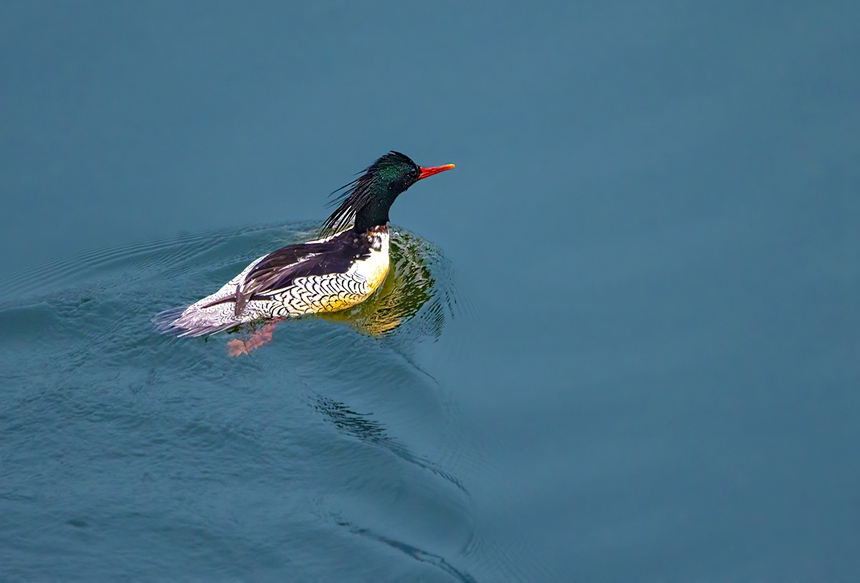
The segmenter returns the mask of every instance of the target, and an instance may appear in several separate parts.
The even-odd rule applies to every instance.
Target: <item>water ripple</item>
[[[458,308],[449,268],[439,248],[407,231],[393,228],[392,275],[373,299],[345,313],[281,323],[270,344],[244,358],[228,358],[225,335],[202,339],[180,339],[159,335],[149,323],[154,312],[204,296],[262,253],[306,237],[311,226],[282,224],[205,233],[93,252],[75,259],[36,266],[11,278],[0,287],[0,349],[0,388],[5,405],[0,415],[0,492],[0,539],[20,541],[2,552],[9,573],[29,573],[38,563],[47,578],[74,579],[73,573],[87,572],[96,578],[114,578],[125,568],[156,579],[190,560],[198,573],[245,573],[267,563],[274,574],[290,565],[311,580],[331,573],[330,551],[335,548],[343,560],[338,568],[367,573],[366,565],[403,561],[424,563],[459,581],[475,581],[462,564],[477,564],[472,499],[458,473],[477,456],[468,449],[450,394],[416,363],[414,347],[425,339],[437,339]],[[396,560],[329,530],[334,515],[340,516],[352,534],[400,551]]]

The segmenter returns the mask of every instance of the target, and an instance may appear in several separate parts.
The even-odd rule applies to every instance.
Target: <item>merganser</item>
[[[356,179],[335,192],[343,191],[334,204],[340,204],[321,226],[316,240],[284,247],[257,259],[215,293],[188,306],[176,317],[178,310],[155,317],[162,330],[183,337],[196,337],[223,331],[246,323],[277,320],[310,314],[343,310],[366,300],[384,281],[389,269],[389,209],[398,196],[419,180],[454,168],[454,164],[432,167],[420,167],[404,154],[392,150],[375,161]]]

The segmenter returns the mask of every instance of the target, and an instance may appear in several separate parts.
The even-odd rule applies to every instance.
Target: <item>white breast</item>
[[[350,276],[355,279],[366,282],[368,295],[377,289],[383,282],[388,272],[390,264],[389,251],[389,235],[387,230],[372,233],[373,240],[371,244],[370,257],[363,260],[356,261],[347,273]]]

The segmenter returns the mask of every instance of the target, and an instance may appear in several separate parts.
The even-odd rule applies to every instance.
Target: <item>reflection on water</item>
[[[316,399],[315,409],[326,416],[333,424],[339,430],[345,434],[356,438],[368,444],[383,448],[409,463],[413,464],[422,469],[428,470],[450,482],[466,494],[465,489],[459,480],[436,466],[430,461],[414,455],[407,447],[388,435],[383,424],[376,420],[370,418],[372,414],[363,414],[350,410],[346,404],[318,395]]]
[[[352,533],[379,542],[383,543],[396,550],[417,561],[431,565],[454,578],[462,583],[476,583],[476,580],[468,573],[453,566],[443,557],[423,550],[403,542],[386,537],[365,528],[358,528],[347,522],[339,522],[338,524],[346,528]]]
[[[448,264],[438,246],[404,229],[391,227],[391,268],[383,284],[370,299],[350,309],[320,316],[329,320],[344,322],[358,330],[377,337],[388,335],[420,313],[420,317],[412,333],[437,337],[441,334],[446,318],[454,314],[453,309],[456,303]]]

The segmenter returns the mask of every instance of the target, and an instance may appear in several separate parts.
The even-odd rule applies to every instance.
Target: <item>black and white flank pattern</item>
[[[379,226],[359,234],[351,229],[325,239],[286,247],[257,259],[215,293],[187,307],[178,315],[167,313],[161,319],[161,328],[182,337],[200,336],[225,330],[240,324],[276,318],[287,318],[316,313],[339,311],[366,300],[384,281],[389,269],[389,235],[387,226]]]

